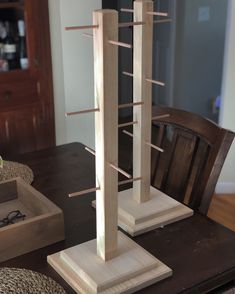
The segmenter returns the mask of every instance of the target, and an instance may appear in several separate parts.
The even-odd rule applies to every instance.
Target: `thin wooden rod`
[[[109,163],[110,167],[111,167],[125,176],[130,179],[131,177],[132,179],[132,176],[120,168],[111,163]],[[86,148],[84,149],[93,155],[96,156],[96,152],[92,149],[88,147],[84,147]]]
[[[154,149],[160,151],[158,152],[163,152],[165,151],[161,148],[148,142],[145,142],[145,144],[153,148]]]
[[[133,134],[125,130],[123,130],[123,133],[133,138],[135,136]]]
[[[98,191],[96,190],[100,190],[100,187],[96,187],[94,188],[88,189],[81,191],[72,193],[67,196],[71,197],[75,197],[79,196],[93,192]]]
[[[72,112],[66,113],[66,116],[78,115],[81,114],[93,112],[97,112],[101,110],[98,108],[93,108],[95,109],[81,110],[83,111]]]
[[[93,34],[89,33],[85,33],[87,32],[83,33],[83,36],[90,37],[88,38],[93,38]]]
[[[130,183],[141,180],[143,178],[141,177],[136,177],[138,178],[134,178],[129,180],[124,180],[119,182],[118,185],[122,185]]]
[[[120,124],[117,126],[120,128],[128,126],[134,125],[138,123],[137,121],[132,121],[134,122],[131,122]]]
[[[165,84],[165,83],[160,81],[149,79],[147,79],[145,80],[154,84],[156,84],[160,86],[163,86],[164,88]]]
[[[141,25],[147,24],[145,22],[139,21],[137,22],[127,22],[119,23],[119,28],[124,28],[132,26]]]
[[[65,27],[65,30],[69,31],[70,30],[76,30],[91,29],[96,29],[100,26],[96,25],[87,25],[85,26],[77,26]]]
[[[152,116],[152,120],[156,120],[164,118],[170,117],[170,114],[164,114],[166,115],[161,115],[153,117]]]
[[[122,42],[109,40],[108,42],[113,45],[114,45],[126,48],[132,49],[134,47],[130,44],[124,43]]]
[[[172,22],[172,19],[160,19],[158,20],[154,20],[153,23],[155,24],[168,23]]]
[[[145,142],[145,144],[161,152],[163,152],[165,151],[161,148],[148,142]],[[123,130],[123,133],[133,138],[135,136],[133,134],[125,130]]]
[[[132,77],[134,76],[133,73],[128,72],[124,71],[122,73],[127,76]]]
[[[122,8],[119,10],[122,12],[134,13],[134,9]]]
[[[123,170],[121,168],[117,167],[111,163],[109,163],[110,167],[112,167],[112,168],[125,176],[130,179],[132,178],[132,176]]]
[[[136,102],[132,103],[120,104],[118,107],[119,109],[132,107],[135,106],[143,105],[145,103],[143,102]]]
[[[160,16],[167,17],[168,15],[168,13],[164,12],[153,12],[149,11],[151,12],[147,12],[147,14],[155,16]]]
[[[86,148],[84,149],[93,155],[96,156],[96,154],[95,150],[92,149],[88,147],[84,147]]]

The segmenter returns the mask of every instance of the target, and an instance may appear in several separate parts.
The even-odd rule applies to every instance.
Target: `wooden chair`
[[[158,116],[168,114],[171,116],[154,121],[152,132],[152,142],[166,151],[162,153],[152,150],[152,185],[174,198],[205,214],[207,214],[217,181],[226,157],[234,138],[235,133],[220,127],[211,121],[198,115],[181,110],[162,106],[153,107],[153,116]]]

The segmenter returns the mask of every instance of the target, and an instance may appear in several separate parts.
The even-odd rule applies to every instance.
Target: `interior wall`
[[[235,50],[235,0],[229,0],[228,18],[227,25],[227,31],[225,47],[224,70],[222,88],[222,105],[220,115],[220,124],[224,127],[233,130],[235,133],[235,117],[234,113],[235,107]],[[229,193],[235,193],[235,141],[234,141],[227,158],[223,169],[221,175],[217,189],[218,192]]]
[[[62,38],[60,10],[59,0],[49,0],[49,13],[50,21],[51,43],[52,59],[53,75],[54,97],[55,120],[56,132],[56,144],[59,145],[67,143],[66,130],[66,123],[64,113],[65,115],[65,104],[64,81],[63,61],[62,44]]]
[[[198,113],[213,120],[218,120],[218,117],[212,113],[212,109],[213,101],[217,96],[221,94],[221,86],[223,66],[224,45],[227,14],[227,0],[181,0],[177,2],[177,17],[176,40],[175,66],[174,101],[175,107]]]
[[[57,144],[67,143],[77,141],[94,148],[95,143],[94,128],[94,114],[87,114],[65,118],[65,112],[69,112],[93,108],[94,102],[93,43],[91,39],[87,38],[82,35],[83,31],[66,31],[64,27],[68,26],[92,24],[92,14],[93,10],[102,8],[102,0],[49,0],[51,31],[53,66],[55,101],[56,123],[56,140]]]

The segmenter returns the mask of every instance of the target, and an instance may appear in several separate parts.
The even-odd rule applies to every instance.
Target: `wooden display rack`
[[[152,79],[152,58],[153,36],[153,23],[154,25],[153,15],[167,16],[165,13],[153,12],[153,5],[152,1],[146,1],[138,0],[134,2],[134,23],[139,25],[134,25],[133,68],[133,73],[124,72],[124,74],[133,78],[133,123],[133,134],[123,130],[125,134],[133,138],[133,179],[137,179],[133,183],[133,188],[118,193],[118,225],[132,236],[136,236],[153,229],[185,218],[193,215],[193,211],[189,208],[163,193],[150,185],[151,147],[160,152],[165,151],[151,143],[151,135],[152,121],[158,119],[158,117],[152,118],[152,84],[162,87],[166,86],[164,82]],[[96,206],[94,200],[92,206]]]
[[[133,112],[133,122],[137,122],[133,127],[133,134],[123,131],[133,138],[133,178],[140,177],[140,180],[133,182],[133,188],[118,193],[118,225],[132,236],[135,236],[151,230],[190,216],[194,213],[192,210],[153,187],[150,186],[151,177],[150,173],[151,159],[151,148],[155,149],[159,152],[165,152],[162,149],[151,144],[151,135],[152,121],[159,118],[152,118],[152,83],[162,87],[166,86],[164,82],[158,81],[152,79],[152,58],[153,36],[153,16],[154,14],[152,1],[134,1],[134,21],[146,24],[141,26],[134,26],[134,49],[133,72],[133,102],[143,101],[142,107],[134,107]]]
[[[192,216],[193,211],[189,208],[168,196],[150,185],[151,177],[150,173],[151,159],[151,147],[160,152],[165,152],[160,147],[151,144],[151,135],[152,121],[159,118],[152,118],[152,83],[162,87],[166,86],[164,82],[158,81],[152,79],[152,63],[153,19],[153,5],[152,1],[137,1],[134,2],[134,22],[145,23],[145,25],[139,26],[134,26],[134,47],[133,74],[127,72],[126,74],[133,77],[133,103],[142,101],[143,105],[134,107],[133,112],[133,134],[124,130],[124,133],[133,138],[133,178],[139,178],[139,180],[133,182],[133,188],[118,193],[118,225],[132,236],[138,235],[164,225]]]
[[[96,191],[96,213],[97,235],[96,239],[59,252],[48,257],[48,261],[52,266],[69,284],[78,293],[132,293],[154,283],[172,275],[172,270],[142,248],[118,230],[118,213],[119,215],[119,224],[131,234],[132,230],[126,225],[132,222],[142,226],[141,220],[152,224],[152,215],[157,216],[156,210],[163,217],[161,210],[167,208],[173,215],[175,207],[181,205],[172,199],[174,209],[169,207],[170,197],[159,206],[158,201],[151,199],[150,192],[150,153],[151,139],[150,135],[151,127],[151,84],[160,82],[151,80],[151,56],[153,15],[163,15],[164,13],[153,13],[153,2],[149,0],[135,0],[134,5],[135,22],[118,24],[118,13],[114,10],[98,10],[93,13],[93,26],[71,27],[66,29],[75,29],[92,28],[94,33],[92,36],[94,41],[95,87],[95,108],[91,110],[80,111],[66,114],[71,115],[89,112],[95,112],[96,140],[96,151],[86,148],[90,152],[96,156],[96,188],[70,194],[70,197],[77,196]],[[138,124],[131,122],[134,127],[133,137],[134,141],[134,178],[118,167],[118,126],[118,91],[118,46],[132,48],[132,46],[118,41],[118,27],[127,27],[130,26],[135,27],[134,56],[135,62],[133,75],[135,88],[134,95],[134,102],[120,107],[134,107],[134,121],[138,120]],[[134,182],[133,189],[118,193],[118,185],[126,182]],[[122,173],[130,179],[118,183],[118,172]],[[150,209],[152,202],[156,203],[156,208]],[[174,215],[174,220],[183,216]],[[137,217],[131,213],[136,210]],[[147,215],[147,208],[150,212],[151,216]],[[163,195],[158,195],[157,198],[163,198]],[[156,191],[151,189],[155,195]],[[141,209],[137,208],[138,204]]]

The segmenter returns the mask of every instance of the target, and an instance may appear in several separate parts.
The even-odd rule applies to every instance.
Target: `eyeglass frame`
[[[9,212],[7,216],[4,218],[0,220],[0,228],[4,227],[8,225],[16,223],[14,221],[18,219],[20,219],[24,220],[26,216],[26,215],[20,212],[20,210],[17,210]],[[9,216],[12,214],[14,213],[15,215],[11,217]]]

